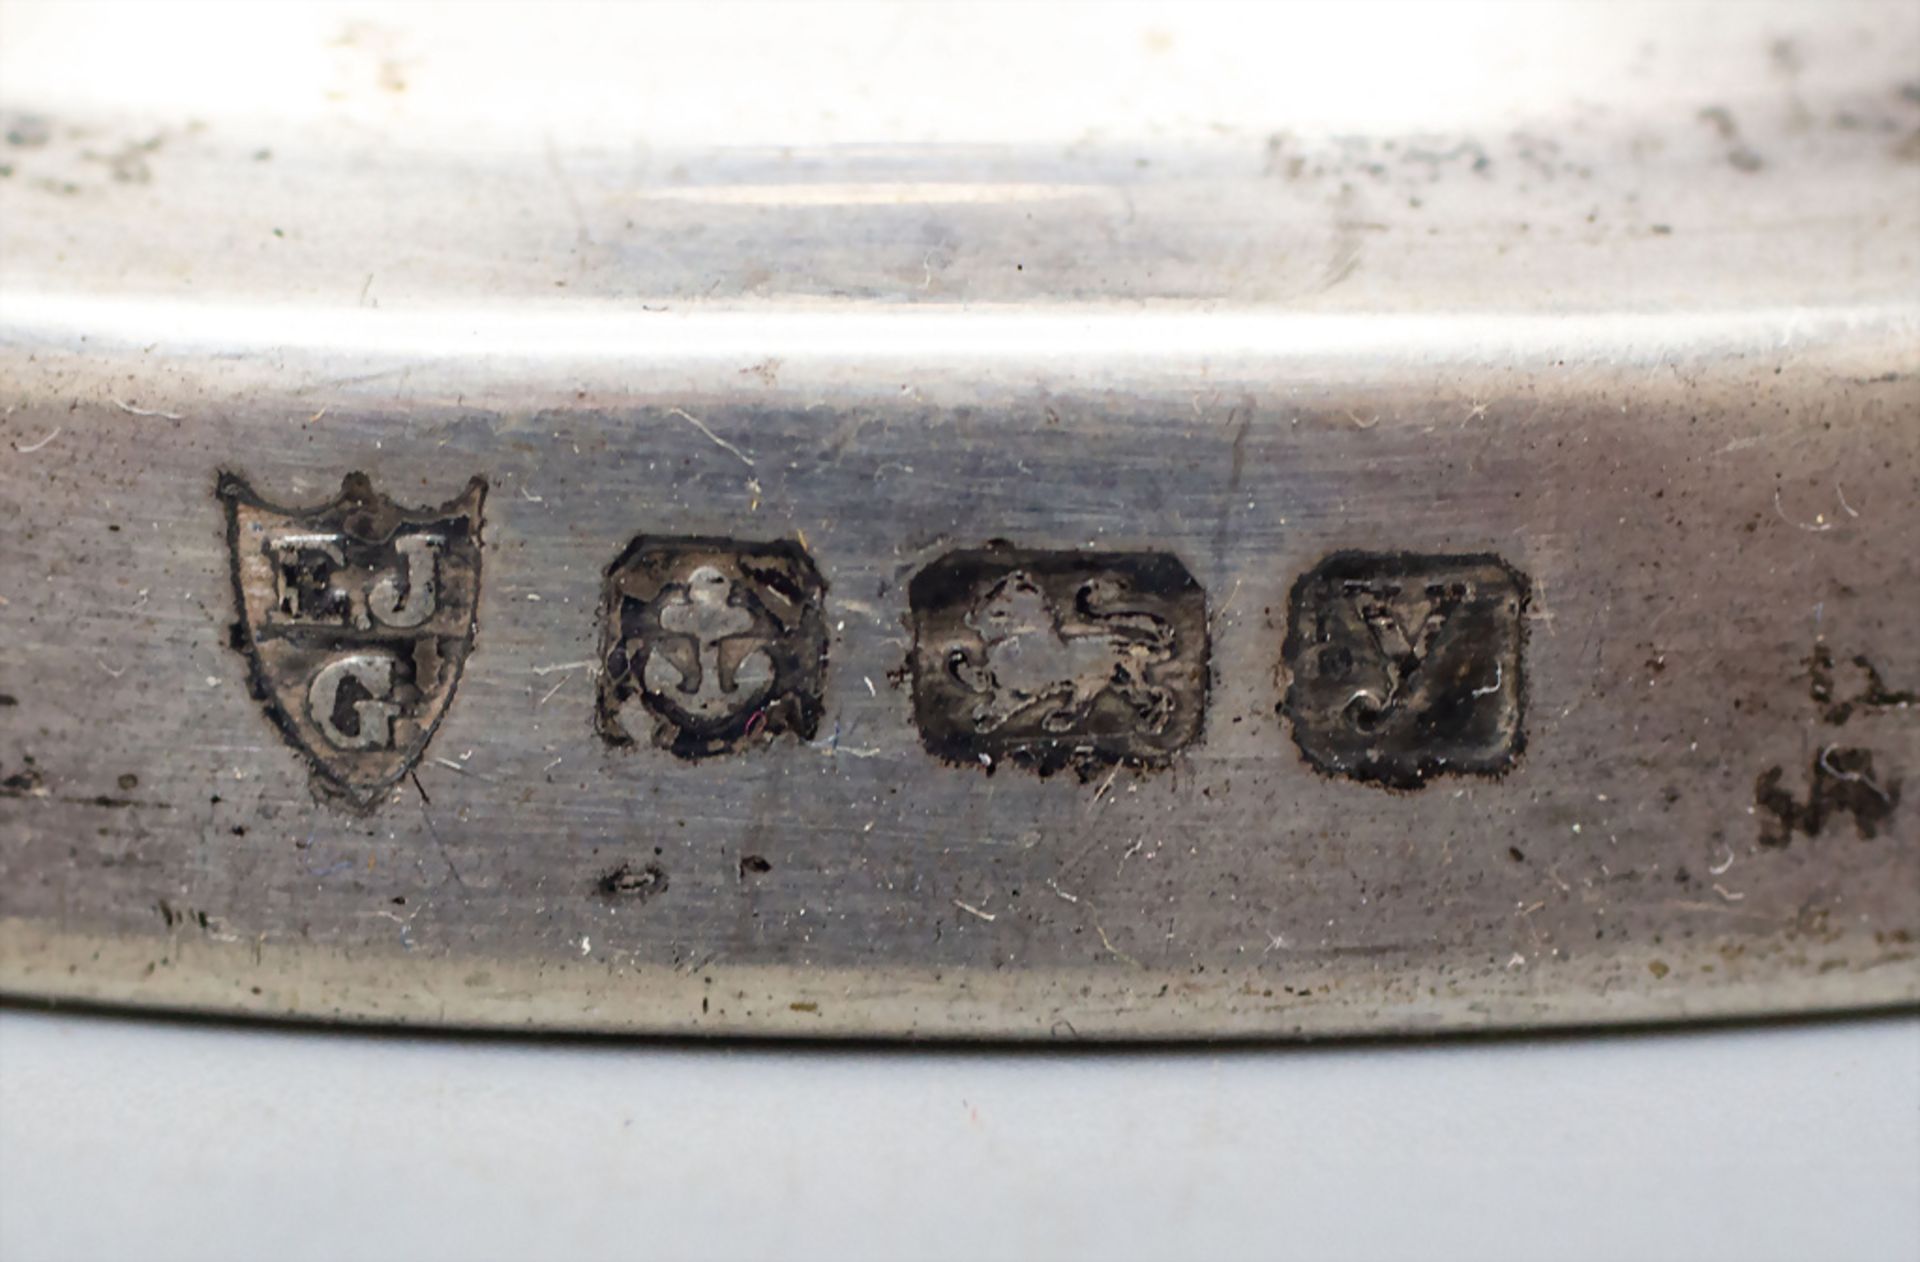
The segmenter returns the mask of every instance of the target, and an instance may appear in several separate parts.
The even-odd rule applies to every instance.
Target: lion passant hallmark
[[[1045,551],[1000,544],[949,553],[915,575],[909,590],[914,639],[911,657],[915,717],[927,750],[947,761],[992,766],[1004,759],[1047,775],[1071,765],[1085,771],[1119,762],[1159,766],[1200,736],[1208,688],[1209,640],[1205,593],[1178,559],[1167,553]]]
[[[376,490],[364,473],[348,473],[334,499],[315,508],[289,509],[265,501],[242,476],[222,474],[216,491],[226,507],[233,579],[240,616],[232,641],[249,657],[251,688],[283,735],[311,763],[318,785],[365,808],[408,773],[425,751],[452,698],[473,642],[480,575],[484,479],[475,476],[459,496],[435,508],[407,509]]]

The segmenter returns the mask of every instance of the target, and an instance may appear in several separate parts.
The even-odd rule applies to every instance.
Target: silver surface
[[[0,807],[0,987],[13,994],[362,1020],[621,1030],[1086,1037],[1326,1034],[1656,1020],[1913,1003],[1920,998],[1920,810],[1910,789],[1868,838],[1844,813],[1771,848],[1758,783],[1772,767],[1798,802],[1822,776],[1892,799],[1920,762],[1913,706],[1863,704],[1831,723],[1807,668],[1818,646],[1912,690],[1920,548],[1920,171],[1911,14],[1865,7],[1831,20],[1775,9],[1726,46],[1701,11],[1662,26],[1638,10],[1602,49],[1653,49],[1610,96],[1485,110],[1480,128],[1431,132],[1418,112],[1353,111],[1361,126],[1022,146],[622,148],[612,126],[541,142],[505,126],[498,148],[442,146],[426,123],[375,136],[352,117],[194,119],[99,104],[26,133],[0,186],[0,489],[0,774],[33,773]],[[318,504],[353,470],[407,504],[441,503],[477,474],[490,481],[477,635],[458,693],[412,782],[366,817],[326,806],[246,690],[215,478],[228,469],[280,504]],[[941,765],[922,750],[904,685],[906,582],[929,561],[1001,537],[1024,547],[1170,551],[1209,594],[1212,684],[1202,739],[1163,770],[1046,779]],[[1496,554],[1530,577],[1525,757],[1501,779],[1437,779],[1415,794],[1321,776],[1302,762],[1278,706],[1289,586],[1333,551]],[[800,539],[829,583],[827,707],[819,738],[696,763],[602,744],[592,722],[603,571],[637,534]],[[666,873],[643,903],[602,891],[622,864]],[[1576,31],[1535,51],[1578,62]]]

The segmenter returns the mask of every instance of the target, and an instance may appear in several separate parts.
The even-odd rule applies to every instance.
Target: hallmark
[[[1200,734],[1208,688],[1208,635],[1205,594],[1178,559],[1166,553],[1043,551],[992,545],[984,549],[949,553],[916,574],[908,589],[913,631],[911,663],[915,717],[927,749],[944,760],[993,766],[1004,759],[1046,775],[1071,766],[1085,774],[1104,764],[1162,765]]]
[[[1523,746],[1523,646],[1528,580],[1495,556],[1338,553],[1298,579],[1292,591],[1283,657],[1290,680],[1282,711],[1290,721],[1295,741],[1310,764],[1323,772],[1402,789],[1419,788],[1436,773],[1499,774],[1512,766]]]
[[[822,605],[827,586],[804,549],[794,542],[747,543],[729,539],[646,537],[636,538],[607,571],[596,726],[604,739],[619,746],[636,743],[625,712],[636,703],[653,717],[652,743],[688,760],[739,751],[790,733],[804,740],[814,737],[822,713],[827,637]]]
[[[232,641],[249,658],[251,689],[288,742],[308,760],[319,783],[363,808],[407,774],[421,757],[449,705],[474,640],[481,560],[481,513],[487,484],[475,477],[460,496],[436,508],[407,510],[374,489],[367,475],[351,472],[332,501],[308,510],[271,505],[238,475],[222,474],[216,492],[226,505],[233,580],[240,616]]]

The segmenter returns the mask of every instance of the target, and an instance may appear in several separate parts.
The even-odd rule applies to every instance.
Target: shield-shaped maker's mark
[[[472,646],[480,576],[482,507],[487,484],[476,476],[461,495],[437,508],[405,509],[375,490],[366,474],[347,474],[334,500],[307,510],[270,505],[237,475],[222,474],[217,492],[226,506],[233,578],[240,615],[233,642],[250,658],[252,691],[289,742],[311,762],[318,784],[364,808],[408,773],[423,753],[447,709]]]

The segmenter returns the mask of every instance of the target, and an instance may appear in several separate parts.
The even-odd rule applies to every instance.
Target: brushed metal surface
[[[94,170],[87,128],[54,119],[0,187],[0,987],[7,995],[352,1020],[621,1031],[1170,1038],[1406,1032],[1819,1011],[1920,1002],[1920,713],[1920,303],[1910,19],[1867,11],[1896,37],[1839,76],[1830,39],[1794,78],[1756,42],[1748,96],[1699,101],[1651,92],[1639,112],[1509,122],[1495,139],[1391,132],[1061,153],[823,152],[796,183],[786,154],[726,152],[658,170],[585,148],[437,157],[314,126],[263,145],[242,119],[168,132],[143,183]],[[488,482],[475,636],[457,692],[413,774],[366,813],[327,800],[246,686],[218,478],[227,471],[276,505],[317,506],[356,471],[405,507],[448,502],[477,474]],[[912,710],[910,581],[938,558],[998,540],[1023,549],[1172,554],[1205,592],[1209,656],[1201,734],[1163,765],[1041,776],[932,758]],[[1498,776],[1433,775],[1412,791],[1316,771],[1282,713],[1292,588],[1332,554],[1495,557],[1526,578],[1524,752]],[[827,664],[817,730],[697,760],[604,741],[594,719],[607,570],[637,537],[797,541],[824,579]]]

